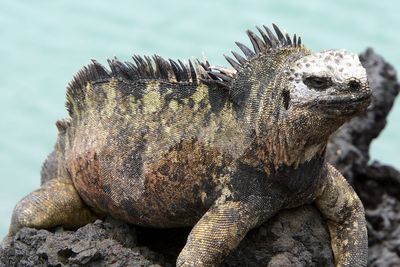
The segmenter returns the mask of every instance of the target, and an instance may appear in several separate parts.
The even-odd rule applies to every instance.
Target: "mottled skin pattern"
[[[277,37],[267,28],[260,31],[263,41],[252,32],[248,32],[254,51],[238,44],[247,58],[234,53],[237,61],[228,58],[234,69],[213,68],[199,63],[186,65],[157,58],[135,58],[136,65],[127,65],[117,61],[110,61],[111,72],[106,70],[96,62],[82,70],[68,88],[67,106],[71,117],[57,123],[59,134],[54,155],[48,159],[57,163],[57,169],[48,174],[55,178],[19,202],[15,208],[10,230],[10,236],[23,226],[48,228],[58,225],[74,228],[106,214],[138,225],[163,228],[195,225],[177,261],[177,266],[217,266],[239,243],[249,230],[266,221],[282,209],[299,206],[314,201],[328,221],[337,266],[365,266],[367,257],[367,238],[363,207],[353,190],[333,167],[325,162],[324,153],[329,135],[349,119],[365,110],[369,103],[370,94],[366,74],[357,57],[342,50],[314,53],[302,46],[296,37],[291,40],[274,26]]]

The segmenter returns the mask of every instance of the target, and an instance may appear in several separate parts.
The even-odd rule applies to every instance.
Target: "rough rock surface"
[[[386,118],[399,91],[395,70],[369,48],[360,57],[368,72],[374,99],[365,116],[354,119],[339,130],[332,138],[327,151],[328,160],[338,168],[354,186],[365,205],[369,231],[369,266],[400,266],[400,172],[393,168],[376,162],[369,164],[369,147],[372,140],[377,137],[386,124]],[[51,231],[25,228],[20,230],[9,244],[0,249],[0,266],[160,266],[174,266],[175,259],[182,248],[190,229],[149,229],[137,227],[108,218],[104,221],[98,220],[75,231],[69,231],[58,228]],[[272,220],[249,232],[238,248],[227,258],[223,266],[333,266],[333,259],[328,232],[323,220],[316,208],[310,205],[280,212]]]

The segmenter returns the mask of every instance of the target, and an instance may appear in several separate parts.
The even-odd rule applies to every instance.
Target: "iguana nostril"
[[[351,80],[348,84],[350,88],[350,89],[355,90],[359,90],[361,87],[361,83],[357,81],[352,80],[352,82]]]

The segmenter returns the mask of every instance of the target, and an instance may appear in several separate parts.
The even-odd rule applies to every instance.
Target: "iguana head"
[[[240,116],[249,123],[262,135],[268,129],[284,124],[290,131],[288,124],[292,123],[298,132],[309,132],[321,130],[309,137],[312,138],[316,135],[328,135],[351,117],[365,110],[369,103],[371,94],[369,88],[365,69],[362,67],[357,55],[349,53],[343,50],[334,50],[322,52],[312,52],[303,46],[300,39],[295,34],[292,38],[287,34],[282,33],[278,27],[273,24],[275,34],[266,26],[262,29],[258,28],[262,39],[251,31],[247,32],[254,49],[251,49],[240,43],[236,43],[243,52],[244,57],[235,52],[232,52],[236,60],[225,56],[235,70],[231,71],[222,68],[214,67],[208,72],[212,80],[228,89],[232,100],[237,105]],[[324,134],[321,129],[320,125],[326,125]]]
[[[287,103],[288,109],[309,109],[329,118],[334,117],[351,117],[365,110],[369,103],[371,94],[368,83],[366,71],[362,66],[357,55],[348,53],[344,50],[333,50],[323,52],[315,53],[302,57],[291,64],[287,73],[288,77],[288,98]]]

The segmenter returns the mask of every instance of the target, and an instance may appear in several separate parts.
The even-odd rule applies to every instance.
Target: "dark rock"
[[[83,266],[136,266],[151,267],[160,266],[158,263],[163,263],[163,256],[155,253],[144,247],[138,247],[135,240],[136,234],[136,229],[124,223],[112,219],[108,219],[104,222],[99,220],[80,228],[76,231],[66,231],[59,229],[54,232],[25,228],[21,229],[15,236],[10,246],[4,249],[0,250],[0,266]]]
[[[328,266],[333,266],[333,257],[330,244],[330,240],[328,231],[324,224],[321,216],[318,210],[312,205],[308,205],[299,208],[281,211],[272,220],[265,223],[258,228],[251,230],[239,246],[226,260],[224,266]]]
[[[327,153],[328,160],[338,168],[353,185],[363,202],[366,209],[369,235],[369,266],[400,266],[400,174],[395,168],[375,162],[369,165],[369,148],[371,141],[379,135],[386,123],[386,118],[399,91],[395,70],[369,48],[360,58],[368,73],[373,95],[373,102],[364,116],[353,119],[332,136]],[[133,226],[108,218],[104,222],[99,220],[73,231],[66,231],[60,228],[52,232],[26,228],[21,229],[5,247],[0,250],[0,266],[174,266],[176,258],[183,246],[190,229],[149,229]],[[249,232],[239,246],[224,262],[223,266],[333,266],[333,256],[331,251],[329,233],[319,212],[312,204],[294,209],[282,211],[270,221]],[[45,169],[51,174],[52,166],[50,161]]]

